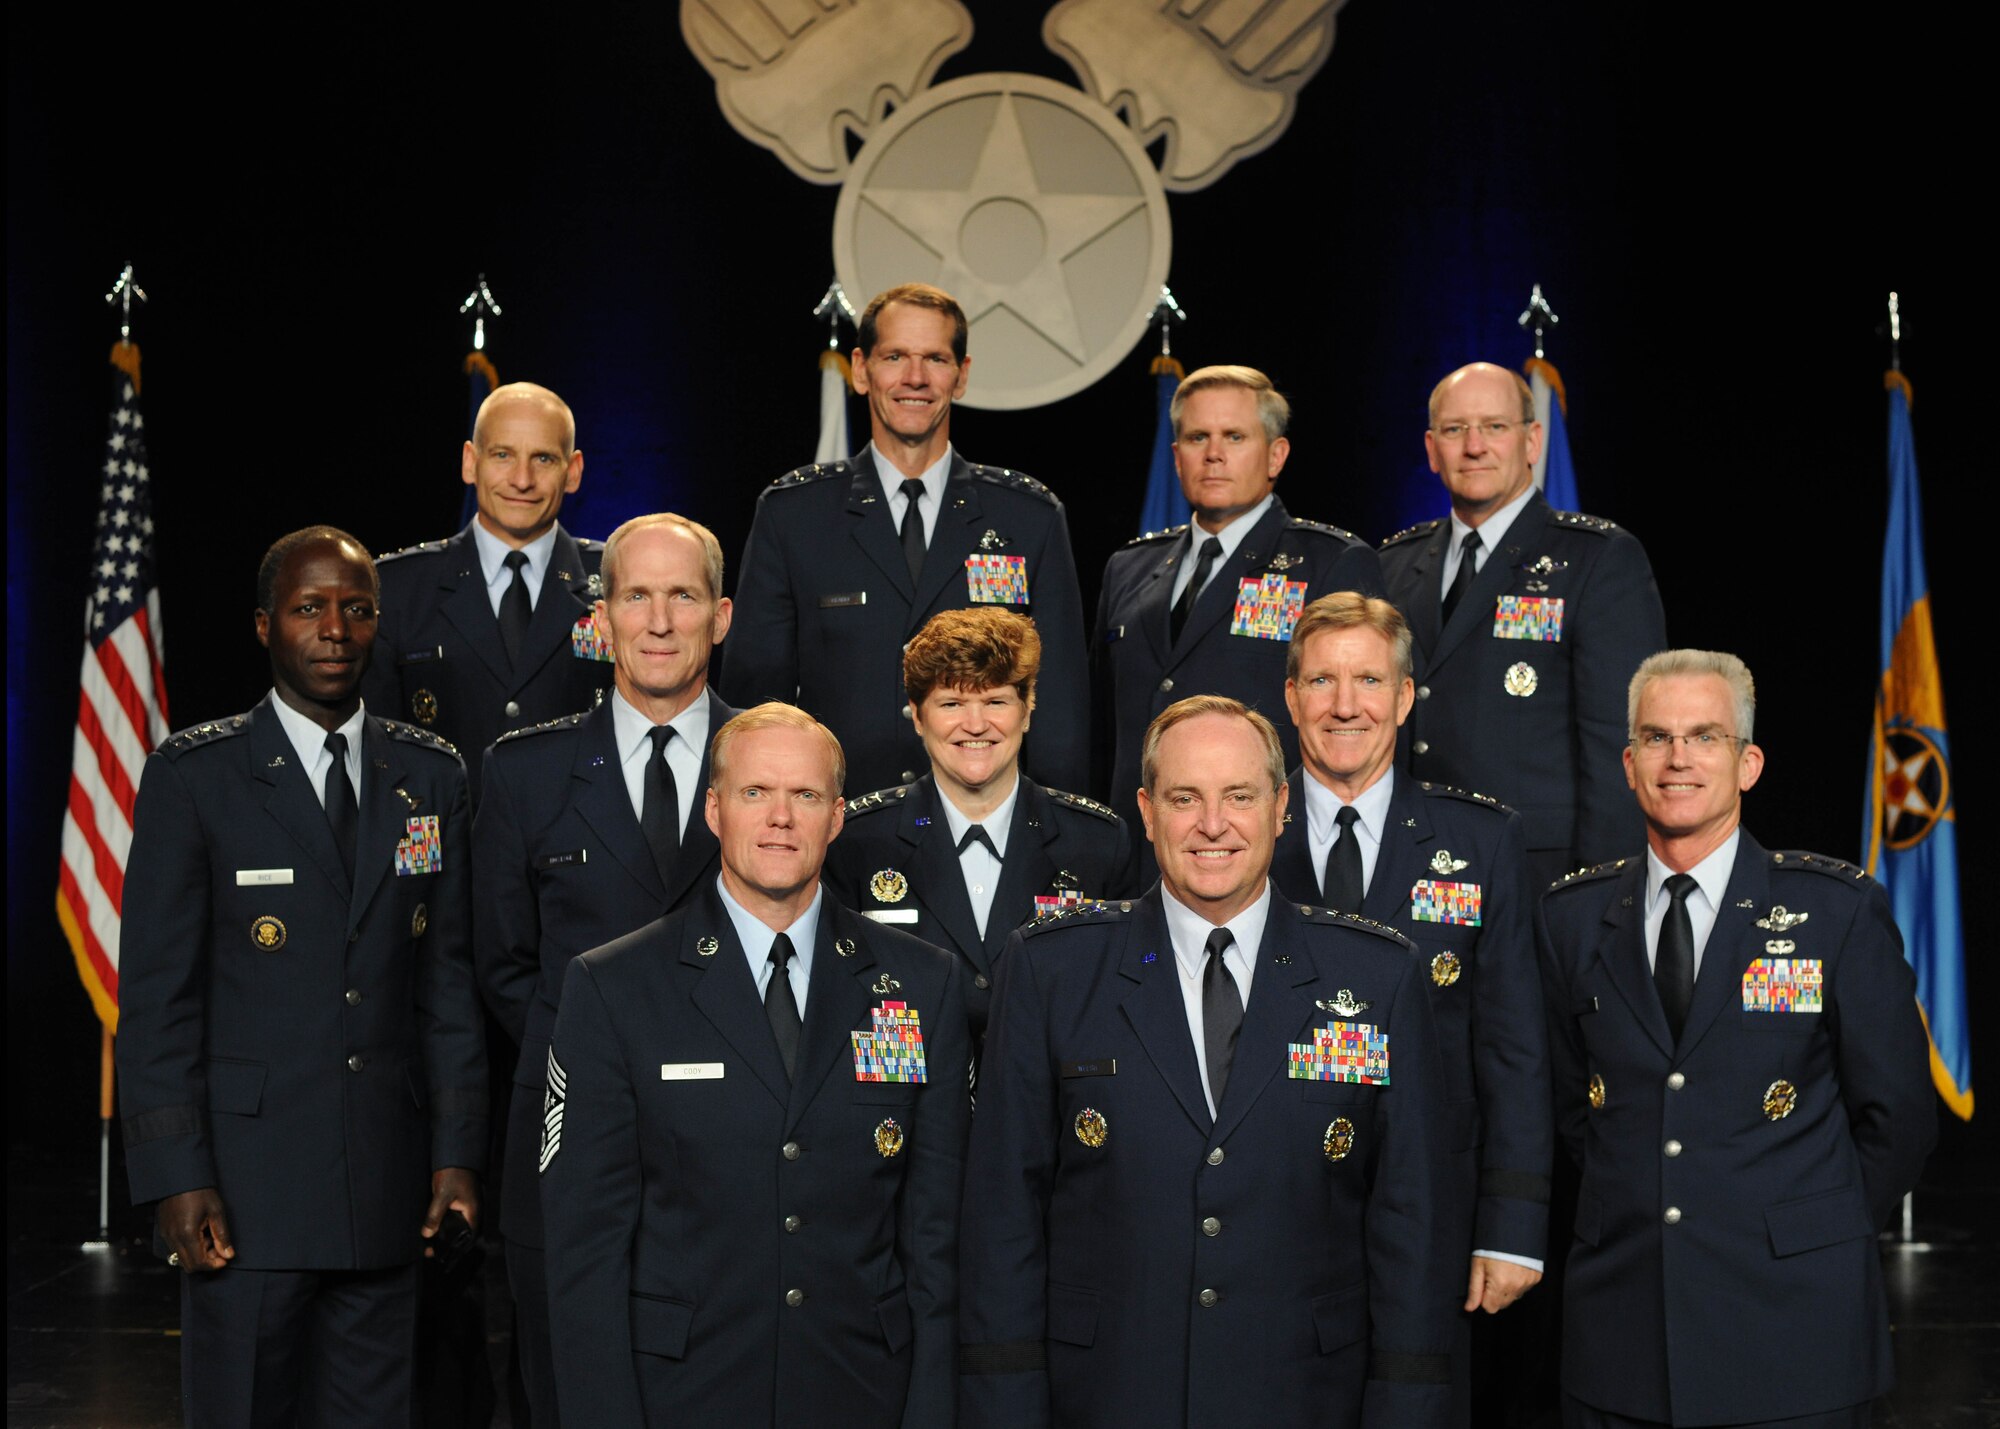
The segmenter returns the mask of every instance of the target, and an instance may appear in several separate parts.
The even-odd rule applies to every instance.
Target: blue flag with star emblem
[[[1177,359],[1163,355],[1153,360],[1152,369],[1157,385],[1157,409],[1155,439],[1139,526],[1140,535],[1158,531],[1190,521],[1191,509],[1183,494],[1175,465],[1173,452],[1174,432],[1171,419],[1171,400],[1185,374]]]
[[[1955,794],[1922,540],[1922,511],[1910,413],[1910,386],[1899,371],[1887,373],[1889,509],[1881,594],[1880,668],[1865,805],[1864,849],[1867,868],[1885,887],[1916,976],[1919,1003],[1930,1036],[1933,1082],[1952,1112],[1968,1120],[1974,1112],[1959,896]]]

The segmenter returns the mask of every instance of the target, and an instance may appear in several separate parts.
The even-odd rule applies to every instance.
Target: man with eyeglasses
[[[1531,474],[1543,440],[1528,384],[1516,373],[1489,363],[1474,363],[1447,376],[1432,392],[1425,443],[1430,463],[1450,492],[1451,515],[1404,530],[1383,543],[1380,554],[1388,595],[1412,624],[1418,657],[1416,703],[1407,727],[1410,772],[1417,778],[1479,791],[1520,811],[1524,822],[1531,876],[1543,884],[1569,870],[1631,851],[1640,837],[1639,821],[1623,791],[1619,765],[1625,684],[1643,657],[1666,646],[1664,612],[1645,551],[1637,539],[1608,520],[1549,508]]]
[[[1732,654],[1670,649],[1646,659],[1631,682],[1624,770],[1645,822],[1646,853],[1571,875],[1544,898],[1539,933],[1559,1130],[1583,1175],[1564,1301],[1563,1414],[1570,1429],[1641,1429],[1671,1425],[1785,1426],[1790,1429],[1866,1426],[1870,1402],[1893,1387],[1894,1368],[1875,1236],[1915,1181],[1937,1134],[1927,1046],[1899,936],[1884,890],[1854,866],[1815,854],[1765,851],[1740,824],[1742,796],[1759,780],[1765,755],[1751,740],[1755,701],[1751,672]]]

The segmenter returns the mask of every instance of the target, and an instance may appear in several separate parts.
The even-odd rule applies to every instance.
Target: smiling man
[[[1199,368],[1179,385],[1170,407],[1177,472],[1195,517],[1190,525],[1139,537],[1113,555],[1106,567],[1093,642],[1096,784],[1116,810],[1129,816],[1139,781],[1140,750],[1149,723],[1175,700],[1196,693],[1221,693],[1275,717],[1283,699],[1287,643],[1306,601],[1336,589],[1381,593],[1381,573],[1374,551],[1346,530],[1290,516],[1274,487],[1289,458],[1289,404],[1262,372],[1242,365]],[[1298,758],[1290,727],[1280,733],[1287,762]]]
[[[968,463],[949,439],[953,403],[965,394],[971,373],[965,314],[950,294],[918,282],[877,294],[860,315],[852,384],[868,403],[871,440],[853,459],[802,467],[775,481],[760,497],[740,568],[738,636],[726,659],[721,686],[736,704],[794,700],[830,725],[848,752],[850,787],[861,792],[914,781],[924,766],[923,749],[903,714],[902,649],[928,620],[942,611],[998,605],[1035,618],[1044,642],[1039,728],[1024,750],[1025,767],[1041,781],[1080,790],[1088,777],[1088,686],[1082,605],[1063,505],[1046,486],[1016,470]]]
[[[1464,1253],[1436,1233],[1450,1202],[1441,1073],[1429,1002],[1409,942],[1383,926],[1275,895],[1267,875],[1288,799],[1276,729],[1236,701],[1205,695],[1171,705],[1146,731],[1140,809],[1160,867],[1160,885],[1142,899],[1058,914],[1016,934],[1001,965],[969,1158],[964,1216],[960,1423],[972,1426],[1143,1426],[1254,1423],[1420,1429],[1448,1424],[1453,1293],[1463,1283]]]
[[[720,872],[675,913],[570,963],[551,1049],[540,1161],[557,1387],[571,1425],[764,1425],[927,1426],[953,1423],[957,1201],[962,1177],[968,1055],[959,967],[948,955],[824,898],[819,869],[843,822],[841,747],[825,727],[792,707],[767,703],[735,717],[714,736],[704,816],[720,847]]]
[[[987,608],[939,613],[910,643],[902,657],[908,713],[925,745],[930,772],[921,779],[850,800],[847,826],[829,855],[827,882],[839,899],[877,921],[896,925],[963,958],[975,1058],[987,1023],[992,978],[1010,932],[1043,912],[1135,891],[1136,855],[1129,827],[1103,803],[1033,782],[1020,772],[1020,753],[1036,708],[1041,641],[1034,622],[1005,609]]]
[[[418,1262],[452,1210],[476,1226],[487,1136],[484,1050],[470,960],[465,774],[456,753],[432,734],[368,715],[358,693],[376,636],[377,579],[365,549],[345,533],[321,525],[290,534],[271,546],[258,572],[255,634],[268,651],[273,692],[252,711],[174,734],[147,761],[139,789],[125,890],[118,1055],[126,1158],[133,1202],[157,1202],[158,1247],[180,1271],[183,1401],[189,1424],[391,1424],[411,1421]]]
[[[476,498],[477,512],[465,529],[447,540],[428,542],[379,557],[383,594],[377,655],[364,690],[372,706],[431,729],[455,743],[468,757],[474,807],[482,796],[480,755],[500,734],[591,707],[612,681],[608,643],[592,625],[601,543],[576,539],[557,522],[564,499],[580,487],[584,465],[570,408],[554,393],[529,382],[496,387],[479,409],[473,435],[461,452],[461,477]]]
[[[1647,658],[1631,681],[1624,772],[1646,823],[1645,853],[1570,876],[1544,898],[1540,934],[1560,1131],[1583,1176],[1564,1294],[1563,1412],[1572,1429],[1643,1429],[1687,1425],[1844,1429],[1869,1423],[1871,1402],[1894,1386],[1894,1368],[1876,1235],[1914,1184],[1936,1136],[1935,1105],[1914,982],[1884,890],[1854,866],[1816,854],[1765,851],[1740,824],[1742,798],[1760,779],[1765,754],[1752,740],[1756,697],[1750,671],[1730,653],[1672,649]],[[1810,1326],[1772,1355],[1769,1327],[1806,1315]]]
[[[474,952],[487,1002],[520,1050],[513,1072],[500,1219],[515,1302],[523,1383],[537,1429],[558,1424],[543,1263],[543,1227],[536,1171],[550,1043],[568,963],[577,955],[649,923],[716,876],[718,847],[702,811],[710,736],[737,714],[707,687],[711,657],[731,628],[732,604],[723,594],[723,550],[708,528],[670,512],[626,521],[605,544],[595,624],[611,647],[615,693],[597,708],[502,737],[486,755],[485,793],[474,825]]]

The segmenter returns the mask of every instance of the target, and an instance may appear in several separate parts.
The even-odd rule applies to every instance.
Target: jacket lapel
[[[388,737],[378,718],[365,718],[362,739],[363,770],[360,787],[360,813],[357,840],[355,886],[350,903],[348,932],[353,932],[385,878],[391,873],[397,845],[409,834],[408,818],[435,815],[442,820],[450,811],[423,807],[421,799],[408,793],[404,786],[408,774],[397,747]]]
[[[1753,925],[1761,909],[1769,909],[1769,868],[1765,852],[1747,832],[1742,830],[1724,898],[1704,948],[1688,1014],[1677,1051],[1685,1059],[1722,1012],[1739,999],[1743,970],[1762,952],[1757,943],[1766,935]]]
[[[878,968],[869,945],[875,930],[869,922],[826,896],[822,898],[802,1033],[786,1115],[786,1135],[794,1130],[824,1084],[852,1066],[851,1032],[865,1026],[872,999],[894,998],[896,988],[878,993],[870,986],[877,977],[887,975]],[[927,1072],[942,1078],[950,1069],[927,1068]],[[852,947],[852,952],[842,956],[841,947]]]
[[[448,543],[439,588],[446,593],[439,605],[443,615],[501,686],[511,686],[512,670],[499,637],[497,620],[490,602],[470,525]]]
[[[1317,902],[1322,900],[1321,871],[1313,868],[1306,800],[1305,781],[1308,777],[1301,766],[1293,771],[1289,781],[1290,789],[1284,821],[1276,843],[1270,877],[1284,894],[1303,902]]]
[[[1604,914],[1597,954],[1637,1020],[1664,1056],[1672,1059],[1673,1043],[1647,961],[1644,943],[1644,906],[1646,862],[1643,856],[1628,861]]]
[[[941,806],[942,795],[936,789],[933,776],[924,775],[915,796],[905,800],[899,816],[899,837],[910,850],[916,874],[913,891],[916,899],[941,926],[959,952],[978,962],[980,941],[963,874]]]
[[[705,814],[705,792],[710,782],[711,768],[709,751],[705,747],[697,779],[697,786],[688,819],[681,832],[680,851],[666,895],[666,906],[670,908],[679,904],[716,856],[719,845],[708,825]],[[710,746],[717,731],[740,711],[724,703],[710,687],[703,695],[708,702]],[[629,814],[629,795],[624,804]],[[644,848],[642,832],[639,847]],[[637,828],[636,816],[632,824]]]
[[[702,974],[693,986],[692,1001],[782,1106],[788,1101],[791,1092],[772,1032],[735,927],[712,887],[704,892],[681,924],[682,946],[676,951],[680,962]]]
[[[666,890],[632,805],[617,747],[612,706],[608,700],[585,716],[572,768],[573,806],[622,868],[665,910]],[[700,799],[695,806],[699,820]]]
[[[1040,892],[1052,891],[1060,873],[1053,848],[1059,829],[1047,796],[1040,786],[1021,775],[1008,838],[1008,844],[979,955],[973,959],[980,971],[990,973],[1005,947],[1008,936],[1027,919],[1017,920],[1014,910],[1033,907],[1032,899]],[[1102,890],[1084,890],[1093,897],[1102,896]]]
[[[1166,543],[1157,556],[1133,609],[1134,628],[1127,628],[1124,639],[1141,632],[1152,647],[1159,663],[1164,666],[1170,656],[1169,625],[1173,579],[1182,561],[1189,557],[1189,534],[1194,530],[1191,525],[1178,540]]]
[[[1433,833],[1425,803],[1408,775],[1396,773],[1376,864],[1361,906],[1364,916],[1397,927],[1408,904],[1415,881],[1430,874],[1427,865]]]
[[[984,519],[978,484],[970,478],[969,464],[954,451],[944,488],[942,502],[919,575],[906,636],[913,635],[955,581],[964,582],[965,578],[964,527],[977,525]],[[957,606],[959,600],[946,601],[947,606]]]
[[[893,588],[906,600],[912,600],[914,588],[896,529],[889,512],[871,449],[866,447],[852,459],[853,471],[845,508],[850,518],[850,538],[890,582]]]
[[[573,658],[569,633],[575,622],[594,604],[588,594],[588,576],[575,538],[558,526],[548,565],[523,646],[521,666],[513,671],[509,693],[518,693],[553,657]]]
[[[1299,923],[1284,914],[1284,903],[1275,889],[1247,1005],[1218,1115],[1215,1136],[1218,1141],[1228,1137],[1288,1059],[1288,1044],[1314,1012],[1313,999],[1302,990],[1318,981],[1318,968],[1299,934]]]
[[[1411,585],[1407,589],[1407,607],[1417,649],[1425,657],[1434,658],[1440,634],[1441,583],[1439,575],[1453,532],[1448,516],[1422,543],[1410,574]]]
[[[1120,974],[1134,984],[1120,1006],[1158,1072],[1195,1126],[1206,1135],[1213,1126],[1195,1055],[1191,1030],[1179,984],[1179,973],[1164,914],[1158,885],[1137,904],[1136,915],[1129,925],[1119,964]],[[1156,955],[1151,963],[1144,961],[1147,953]]]
[[[252,773],[267,787],[264,801],[267,813],[312,860],[343,899],[351,903],[351,890],[324,809],[272,705],[274,693],[251,712]]]

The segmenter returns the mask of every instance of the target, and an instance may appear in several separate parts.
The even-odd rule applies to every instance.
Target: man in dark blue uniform
[[[1431,465],[1451,495],[1452,515],[1403,531],[1383,543],[1381,561],[1389,595],[1415,632],[1417,701],[1409,725],[1409,769],[1416,778],[1485,792],[1521,812],[1532,878],[1538,886],[1580,865],[1627,854],[1642,835],[1620,771],[1626,685],[1641,659],[1666,645],[1663,609],[1644,548],[1609,520],[1550,509],[1532,480],[1542,437],[1527,382],[1508,369],[1477,362],[1446,377],[1433,392],[1425,441]]]
[[[572,537],[556,520],[564,497],[579,488],[584,466],[570,410],[555,393],[526,382],[497,387],[483,403],[462,456],[462,478],[475,494],[478,512],[466,528],[448,540],[425,543],[379,557],[383,599],[376,655],[363,691],[371,707],[429,728],[465,751],[475,809],[480,796],[481,754],[501,734],[592,707],[612,682],[608,646],[592,624],[601,544]]]
[[[1112,556],[1105,571],[1093,643],[1096,789],[1128,818],[1139,782],[1140,747],[1150,722],[1174,701],[1200,692],[1228,695],[1273,718],[1282,707],[1287,644],[1304,603],[1324,593],[1347,589],[1382,594],[1382,577],[1374,551],[1349,533],[1323,523],[1292,518],[1273,490],[1289,455],[1289,405],[1264,374],[1246,366],[1200,368],[1181,383],[1171,403],[1177,471],[1195,517],[1190,525],[1140,537]],[[1295,735],[1287,724],[1280,735],[1288,765],[1299,758]]]
[[[720,688],[739,707],[766,700],[795,701],[832,727],[847,752],[851,789],[865,792],[915,780],[924,766],[923,749],[903,713],[901,650],[931,616],[945,610],[998,604],[1035,617],[1044,642],[1040,728],[1025,750],[1025,768],[1042,783],[1082,790],[1088,777],[1088,683],[1081,598],[1063,505],[1047,487],[1018,471],[969,463],[950,444],[951,405],[967,389],[966,316],[952,297],[926,284],[908,284],[877,295],[862,313],[852,360],[854,385],[869,401],[871,443],[851,460],[798,468],[760,495],[739,576],[737,635],[726,653]]]
[[[930,620],[904,651],[903,670],[909,713],[926,747],[930,772],[917,781],[868,794],[848,803],[846,828],[829,852],[826,881],[837,898],[879,922],[893,924],[962,958],[975,1057],[986,1027],[992,977],[1010,932],[1043,911],[1136,892],[1136,854],[1128,826],[1104,804],[1072,793],[1047,788],[1020,774],[1020,751],[1035,708],[1041,641],[1034,622],[1005,609],[942,612]]]
[[[1391,604],[1352,591],[1320,597],[1306,608],[1292,639],[1286,698],[1304,759],[1291,778],[1289,825],[1273,862],[1273,879],[1288,897],[1352,911],[1396,928],[1415,944],[1430,986],[1445,1070],[1449,1144],[1455,1167],[1454,1236],[1471,1257],[1462,1310],[1473,1317],[1470,1347],[1461,1338],[1454,1382],[1462,1395],[1491,1399],[1512,1355],[1496,1353],[1487,1321],[1539,1283],[1544,1263],[1553,1139],[1545,1030],[1519,816],[1485,796],[1399,776],[1393,768],[1398,730],[1414,702],[1410,628]],[[1467,1350],[1479,1353],[1478,1383],[1468,1377]]]
[[[434,735],[365,714],[358,693],[375,634],[377,579],[364,547],[341,531],[316,526],[280,539],[259,568],[256,631],[269,651],[274,693],[252,711],[175,734],[147,760],[138,796],[125,890],[118,1053],[128,1174],[134,1203],[156,1202],[159,1239],[181,1271],[183,1402],[188,1423],[375,1425],[410,1422],[418,1259],[452,1210],[476,1225],[487,1132],[484,1053],[470,959],[465,776],[456,752]]]
[[[1146,898],[1055,915],[1018,934],[1002,962],[970,1151],[962,1228],[961,1423],[971,1426],[1361,1425],[1416,1429],[1448,1423],[1452,1300],[1464,1274],[1463,1250],[1437,1233],[1450,1199],[1440,1064],[1426,984],[1408,941],[1385,927],[1313,904],[1283,903],[1266,876],[1288,798],[1278,739],[1271,723],[1233,700],[1205,695],[1170,706],[1147,734],[1140,808],[1162,875]]]
[[[840,748],[826,728],[794,708],[768,704],[735,717],[714,738],[705,816],[720,845],[720,874],[670,916],[571,962],[557,1018],[540,1160],[557,1387],[571,1425],[947,1426],[953,1423],[957,1201],[962,1179],[968,1057],[960,968],[949,955],[822,897],[820,863],[842,820]]]
[[[1645,819],[1645,853],[1568,877],[1542,902],[1539,939],[1549,1013],[1559,1129],[1583,1176],[1565,1287],[1564,1420],[1576,1429],[1711,1425],[1830,1429],[1867,1425],[1870,1402],[1893,1387],[1894,1369],[1876,1236],[1915,1182],[1936,1136],[1935,1105],[1913,978],[1884,891],[1855,867],[1817,855],[1763,850],[1740,824],[1742,795],[1756,783],[1765,759],[1751,739],[1755,702],[1751,674],[1733,654],[1672,649],[1645,660],[1632,681],[1625,773]]]
[[[723,551],[709,529],[665,512],[629,520],[606,541],[596,623],[614,654],[615,693],[597,709],[503,737],[486,754],[485,792],[474,826],[474,955],[487,1001],[520,1050],[514,1069],[500,1219],[515,1302],[523,1383],[537,1427],[559,1423],[550,1342],[537,1166],[549,1049],[565,974],[571,958],[655,920],[716,874],[718,848],[700,808],[709,781],[708,738],[736,714],[706,687],[711,653],[728,632],[732,607],[723,590]]]

